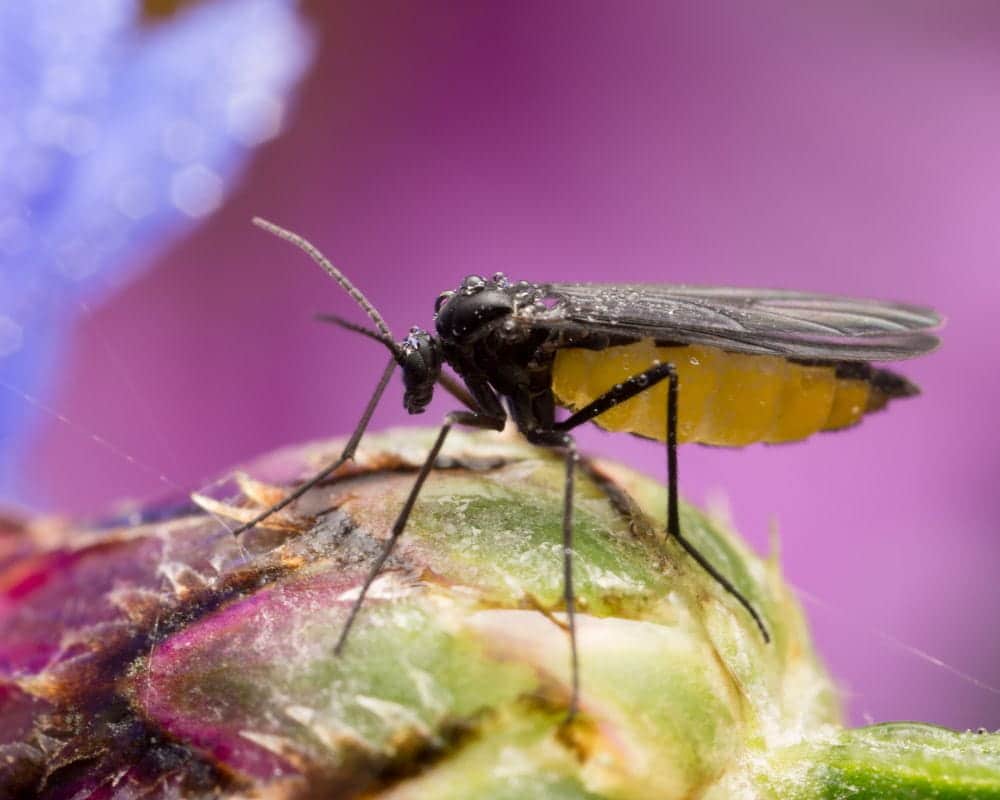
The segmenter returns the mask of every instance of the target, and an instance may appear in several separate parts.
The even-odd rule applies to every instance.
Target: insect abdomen
[[[779,356],[738,354],[698,345],[657,347],[651,339],[601,350],[567,349],[557,351],[552,374],[552,388],[559,405],[576,411],[617,384],[659,362],[675,364],[679,375],[678,441],[724,446],[742,446],[757,442],[779,443],[803,439],[818,431],[854,426],[865,413],[882,408],[892,394],[864,375],[838,377],[836,365],[804,365]],[[666,380],[654,387],[597,417],[594,421],[607,430],[628,432],[663,441],[666,436]],[[912,387],[891,374],[873,370],[872,374],[894,378],[906,389],[894,394],[912,393]]]

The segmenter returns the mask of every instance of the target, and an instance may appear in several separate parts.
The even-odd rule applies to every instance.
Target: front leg
[[[506,422],[506,417],[477,412],[460,410],[448,413],[433,445],[420,469],[416,480],[391,530],[390,535],[382,551],[365,578],[358,596],[352,605],[334,649],[335,654],[339,655],[343,650],[352,627],[371,585],[380,573],[402,534],[415,503],[452,427],[457,424],[475,428],[502,431]]]
[[[288,494],[281,500],[265,509],[247,522],[242,524],[230,533],[237,538],[243,533],[251,529],[271,515],[283,509],[333,474],[347,461],[352,459],[379,402],[397,365],[394,357],[390,359],[381,378],[351,436],[339,457]]]

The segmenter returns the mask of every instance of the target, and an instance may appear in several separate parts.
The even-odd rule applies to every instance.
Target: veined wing
[[[548,311],[534,315],[531,324],[576,324],[586,328],[668,342],[703,344],[737,352],[779,355],[796,358],[841,361],[890,361],[913,357],[934,350],[939,339],[931,333],[943,320],[931,309],[898,303],[776,290],[653,284],[618,284],[554,283],[541,285]]]

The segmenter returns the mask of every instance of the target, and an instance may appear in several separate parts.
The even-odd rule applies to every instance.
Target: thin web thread
[[[172,490],[185,495],[189,494],[182,485],[168,477],[165,473],[135,457],[110,441],[75,422],[66,415],[46,405],[36,397],[4,381],[0,381],[0,387],[20,397],[27,403],[100,446],[130,464],[155,477],[158,481]],[[200,491],[220,485],[230,480],[231,475],[227,475],[201,487]],[[213,519],[230,534],[232,530],[221,516],[208,512]]]
[[[109,362],[113,367],[117,377],[125,387],[134,402],[134,406],[140,409],[147,424],[147,428],[157,440],[162,450],[175,468],[179,462],[176,455],[167,438],[149,410],[149,404],[144,401],[135,382],[128,373],[118,353],[97,323],[96,315],[90,305],[84,301],[77,301],[77,305],[86,317],[94,323],[93,327]],[[113,287],[100,276],[95,276],[103,285],[104,293],[110,295]]]
[[[910,654],[922,661],[951,674],[969,684],[992,694],[1000,696],[1000,688],[992,685],[946,662],[939,658],[884,631],[851,621],[852,625],[868,634],[876,637],[898,649]],[[809,592],[795,585],[789,584],[796,593],[805,600],[818,607],[838,614],[839,609]]]

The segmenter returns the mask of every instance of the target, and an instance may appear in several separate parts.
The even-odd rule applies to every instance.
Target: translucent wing
[[[889,302],[775,290],[702,287],[660,284],[586,284],[554,283],[541,285],[547,310],[532,317],[532,325],[571,325],[668,342],[703,344],[737,352],[784,355],[792,358],[843,361],[891,361],[917,356],[936,348],[939,339],[930,332],[941,324],[941,318],[931,309]]]

